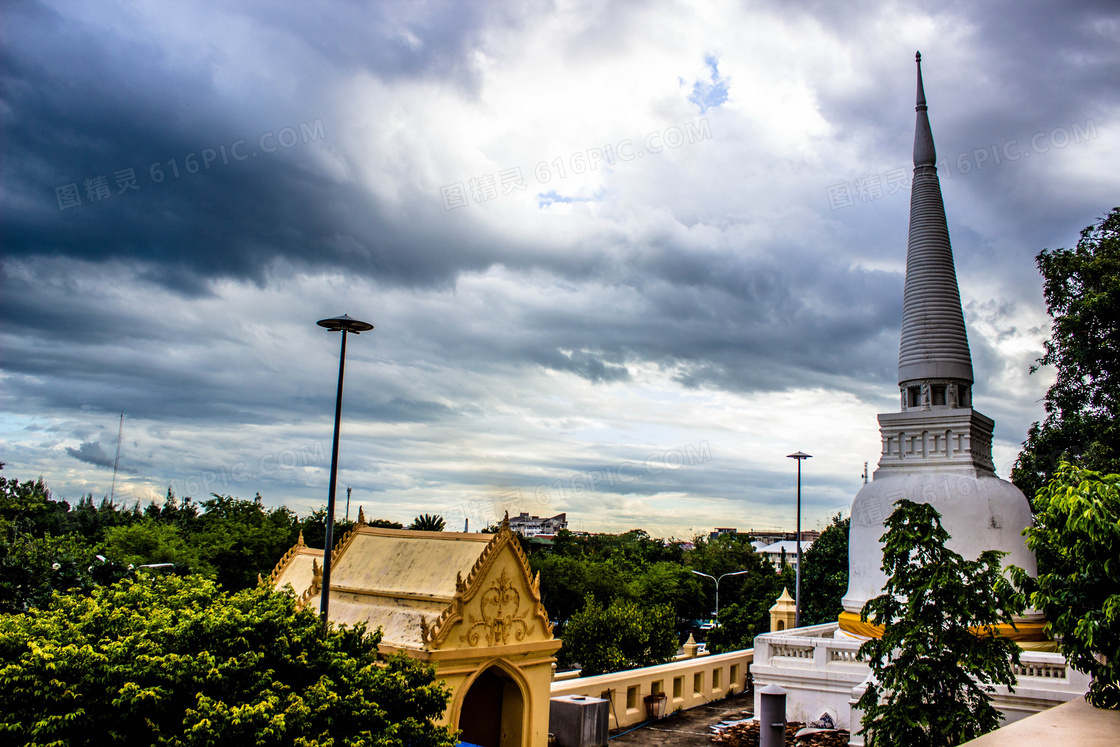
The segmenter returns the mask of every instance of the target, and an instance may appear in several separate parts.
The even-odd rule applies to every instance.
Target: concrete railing
[[[748,681],[749,671],[754,658],[754,649],[748,649],[720,654],[682,659],[661,665],[574,679],[555,680],[551,687],[551,696],[580,695],[611,700],[610,729],[623,728],[646,721],[645,697],[662,693],[666,694],[665,715],[704,704],[744,690]]]
[[[810,668],[819,670],[834,669],[850,664],[865,676],[868,667],[858,660],[857,653],[862,641],[848,638],[835,638],[831,636],[837,627],[835,622],[777,633],[771,633],[756,639],[755,650],[759,664],[775,664],[787,667]]]
[[[824,712],[831,712],[838,726],[851,729],[853,723],[858,724],[860,713],[853,708],[853,699],[869,673],[869,666],[857,656],[862,641],[849,638],[835,638],[836,623],[760,635],[755,640],[752,670],[756,691],[769,684],[778,684],[787,690],[786,708],[789,720],[814,721]],[[1010,723],[1078,697],[1088,689],[1088,676],[1071,668],[1060,654],[1028,651],[1021,651],[1019,664],[1013,668],[1018,680],[1012,693],[1004,686],[996,686],[992,695],[993,704],[1002,714],[1005,723]],[[862,738],[853,733],[851,745],[862,745]]]

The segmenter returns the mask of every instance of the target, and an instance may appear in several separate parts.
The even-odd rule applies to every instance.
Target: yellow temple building
[[[461,740],[486,747],[546,747],[548,736],[550,685],[554,655],[560,647],[540,598],[539,577],[534,577],[507,518],[496,535],[385,529],[368,526],[361,511],[357,525],[338,542],[332,554],[329,619],[336,624],[366,623],[369,630],[382,630],[380,653],[400,652],[435,665],[437,675],[453,692],[441,722],[462,730]],[[269,577],[275,589],[290,584],[302,604],[318,610],[320,604],[323,550],[306,547],[301,533],[298,543],[285,554]]]

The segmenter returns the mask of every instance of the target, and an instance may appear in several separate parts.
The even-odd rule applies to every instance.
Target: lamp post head
[[[337,317],[321,320],[317,322],[318,326],[323,327],[331,331],[343,331],[356,334],[374,329],[374,325],[354,319],[345,314]]]
[[[792,458],[796,459],[800,461],[805,459],[812,458],[812,455],[806,454],[800,451],[793,454],[787,455],[787,458]]]

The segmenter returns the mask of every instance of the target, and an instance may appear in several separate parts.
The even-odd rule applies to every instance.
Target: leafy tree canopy
[[[1038,360],[1039,366],[1054,366],[1057,378],[1045,397],[1046,420],[1033,424],[1012,472],[1012,481],[1030,498],[1053,477],[1062,459],[1088,469],[1110,473],[1120,473],[1120,207],[1116,207],[1096,225],[1085,228],[1075,249],[1043,250],[1036,259],[1044,281],[1044,294],[1053,323],[1051,339],[1045,343],[1045,354]]]
[[[1120,709],[1120,534],[1120,474],[1104,475],[1063,463],[1053,480],[1037,494],[1035,523],[1025,531],[1028,547],[1037,553],[1042,571],[1035,581],[1021,569],[1013,569],[1016,586],[1029,593],[1030,605],[1045,612],[1051,632],[1058,638],[1060,650],[1075,668],[1093,676],[1088,696],[1089,702],[1100,708]]]
[[[718,618],[719,626],[709,633],[708,642],[711,652],[717,653],[754,647],[754,636],[769,631],[770,619],[769,610],[780,595],[783,588],[793,589],[795,585],[794,571],[789,564],[783,564],[781,572],[774,573],[768,561],[764,561],[766,568],[743,576],[742,587],[736,596],[726,597],[723,584],[721,584],[721,605]]]
[[[60,595],[36,614],[0,615],[0,740],[7,744],[128,745],[373,745],[421,747],[452,747],[456,740],[446,727],[435,727],[430,720],[443,712],[448,695],[429,666],[400,655],[378,662],[376,651],[379,636],[361,628],[333,628],[324,636],[315,613],[299,609],[291,596],[262,586],[229,595],[206,578],[145,575],[94,589],[90,596]]]
[[[984,551],[977,560],[967,560],[945,546],[950,536],[942,527],[939,514],[931,505],[902,500],[886,522],[883,569],[889,579],[882,595],[868,601],[860,617],[885,627],[882,638],[867,640],[858,653],[872,668],[871,682],[857,705],[864,711],[863,729],[868,747],[945,747],[971,740],[1000,726],[1000,714],[991,704],[992,683],[1015,685],[1012,663],[1019,664],[1019,647],[1010,639],[998,634],[995,625],[1012,622],[1012,615],[1022,611],[1024,602],[1001,573],[999,551]]]
[[[660,664],[669,661],[677,651],[678,644],[673,624],[674,616],[672,609],[664,605],[646,605],[624,600],[617,600],[605,608],[589,596],[583,609],[572,617],[565,629],[564,644],[559,653],[560,661],[563,665],[580,664],[584,675],[592,675]]]
[[[841,601],[848,588],[848,543],[850,518],[844,518],[838,513],[816,541],[803,553],[802,566],[802,625],[807,626],[836,621],[843,610]]]

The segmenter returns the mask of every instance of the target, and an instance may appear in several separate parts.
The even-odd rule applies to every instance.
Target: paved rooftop
[[[1068,745],[1080,747],[1114,747],[1120,743],[1120,711],[1098,709],[1090,706],[1082,696],[1064,704],[1033,715],[966,743],[969,747],[1051,747]]]
[[[675,713],[665,718],[613,734],[610,739],[610,747],[621,747],[628,745],[647,747],[712,747],[711,737],[713,733],[709,727],[723,720],[746,718],[753,714],[753,696],[747,693],[741,693],[706,705]]]

